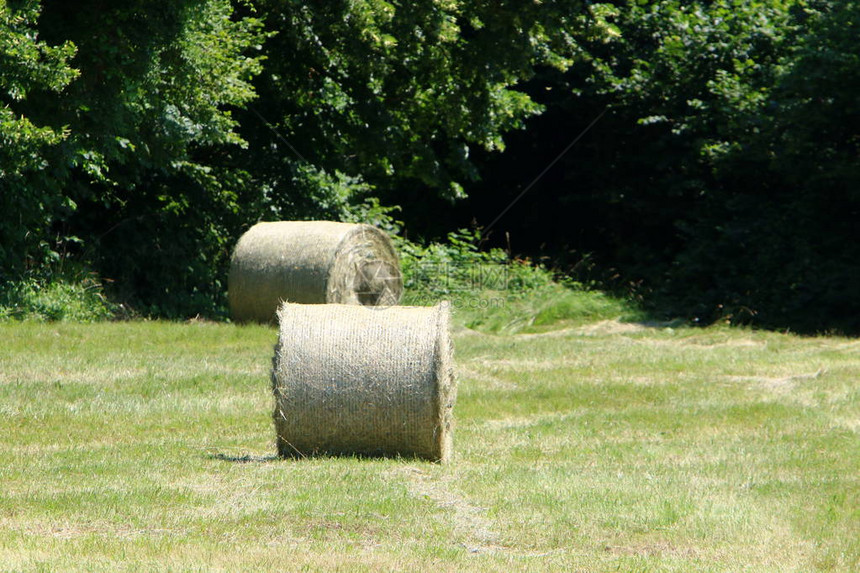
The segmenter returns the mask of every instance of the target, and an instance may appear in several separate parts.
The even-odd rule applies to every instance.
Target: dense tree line
[[[598,121],[491,231],[497,240],[508,230],[517,246],[572,266],[588,253],[603,279],[613,274],[653,304],[708,322],[719,317],[808,330],[860,328],[858,247],[852,233],[858,220],[858,93],[858,4],[809,0],[760,1],[514,2],[421,1],[404,4],[376,0],[321,2],[278,0],[130,0],[121,4],[96,0],[0,0],[0,283],[53,274],[71,261],[113,282],[113,295],[157,314],[215,313],[223,302],[224,278],[231,245],[243,230],[258,219],[368,217],[396,204],[411,236],[441,234],[474,219],[486,226],[596,117]]]
[[[220,251],[226,248],[240,220],[243,171],[232,168],[227,161],[244,145],[232,113],[255,97],[251,80],[262,71],[258,46],[265,36],[259,19],[232,19],[233,10],[228,0],[169,0],[157,3],[136,0],[120,3],[86,0],[76,2],[24,0],[0,3],[0,51],[3,55],[0,86],[4,122],[0,130],[4,152],[0,228],[2,279],[13,280],[23,274],[53,273],[62,257],[80,260],[114,281],[120,297],[134,297],[150,304],[203,305],[208,309],[216,288]],[[6,157],[27,158],[27,162],[6,170]]]
[[[617,3],[619,35],[610,42],[586,47],[589,56],[563,72],[544,70],[525,89],[547,110],[512,140],[505,156],[482,165],[485,182],[473,191],[468,216],[490,221],[520,191],[504,184],[513,180],[523,187],[561,150],[599,116],[600,120],[518,204],[516,217],[506,217],[495,226],[497,238],[508,231],[520,247],[538,252],[541,244],[568,266],[589,269],[597,279],[643,297],[650,308],[708,323],[720,319],[814,332],[833,329],[856,332],[860,329],[860,243],[855,239],[860,215],[860,4],[853,2],[741,2],[718,0],[706,2],[653,2]]]

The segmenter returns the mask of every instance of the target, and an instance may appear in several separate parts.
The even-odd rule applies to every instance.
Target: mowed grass
[[[83,324],[0,323],[0,568],[4,571],[379,570],[488,571],[860,571],[860,341],[834,337],[811,338],[727,328],[671,329],[603,320],[553,330],[548,323],[532,334],[485,334],[465,328],[460,318],[455,333],[459,386],[454,462],[445,466],[414,460],[327,458],[292,461],[275,459],[269,372],[277,332],[274,328],[205,323],[138,322]]]

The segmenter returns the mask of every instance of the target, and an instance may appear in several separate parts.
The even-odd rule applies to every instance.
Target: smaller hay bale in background
[[[272,383],[275,399],[274,420],[278,453],[284,457],[330,454],[388,455],[415,456],[445,463],[452,455],[453,409],[456,395],[449,311],[446,302],[430,307],[392,307],[384,309],[344,305],[305,305],[284,303],[279,310],[279,336],[273,360]]]
[[[274,321],[278,305],[283,301],[313,304],[334,303],[390,306],[398,303],[402,292],[402,280],[398,258],[389,236],[373,226],[325,221],[283,221],[258,223],[241,236],[233,252],[228,279],[228,297],[232,319],[240,322],[253,321],[266,323]]]

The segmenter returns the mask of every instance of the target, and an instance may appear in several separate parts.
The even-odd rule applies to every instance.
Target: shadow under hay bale
[[[266,323],[274,321],[278,304],[283,301],[312,304],[331,303],[390,306],[398,303],[402,293],[402,279],[397,254],[388,236],[377,228],[367,225],[320,221],[283,221],[256,224],[239,239],[232,256],[228,280],[228,298],[232,318],[239,322],[253,321]]]
[[[284,457],[301,457],[321,454],[418,457],[441,462],[449,461],[452,453],[453,410],[456,394],[456,383],[453,370],[453,351],[449,328],[450,317],[447,303],[429,307],[393,307],[382,309],[360,306],[283,304],[278,311],[280,326],[273,362],[272,382],[275,399],[274,420],[278,453]]]

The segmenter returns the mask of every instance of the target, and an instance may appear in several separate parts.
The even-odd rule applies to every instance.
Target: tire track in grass
[[[507,548],[499,544],[499,537],[494,528],[494,524],[486,515],[487,509],[473,505],[462,496],[453,491],[449,486],[454,477],[446,476],[436,479],[421,469],[407,466],[391,472],[394,477],[404,478],[408,490],[413,497],[431,501],[450,516],[455,536],[463,540],[460,544],[471,553],[479,553],[505,551]]]

